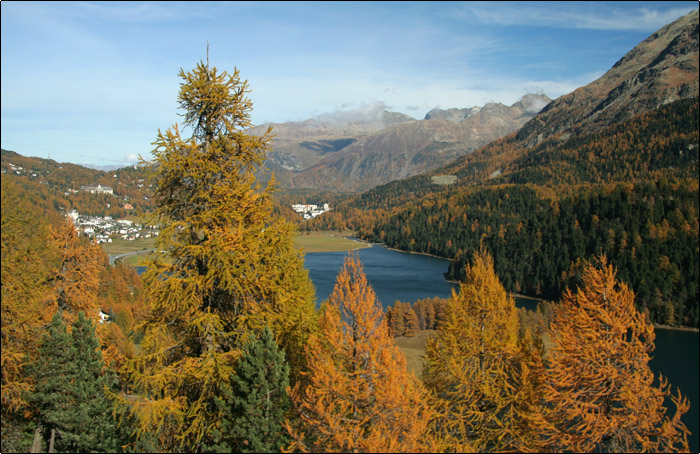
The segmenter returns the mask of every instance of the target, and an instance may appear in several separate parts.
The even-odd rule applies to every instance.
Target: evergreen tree
[[[95,335],[94,325],[81,311],[69,334],[59,312],[54,316],[40,348],[40,356],[31,368],[36,387],[29,398],[35,410],[38,426],[37,435],[42,434],[49,452],[114,452],[118,449],[116,422],[112,415],[113,404],[106,392],[114,383],[114,376],[104,371],[99,342]],[[38,447],[35,439],[34,452]]]
[[[311,337],[308,347],[308,385],[303,388],[298,383],[292,394],[296,417],[287,424],[294,440],[290,448],[304,452],[430,452],[436,449],[428,429],[433,414],[427,403],[427,394],[418,380],[406,372],[405,359],[390,337],[381,307],[372,288],[368,284],[359,259],[351,257],[346,260],[319,321],[320,335]]]
[[[142,327],[141,355],[127,363],[138,400],[126,402],[131,412],[139,415],[141,433],[158,432],[164,450],[199,450],[204,436],[211,433],[221,416],[214,403],[216,397],[221,398],[249,332],[259,330],[268,325],[276,334],[290,364],[292,381],[303,367],[304,345],[316,322],[314,290],[299,254],[294,248],[292,224],[272,216],[272,184],[263,190],[256,182],[254,173],[263,161],[271,139],[270,131],[259,137],[245,132],[251,126],[247,82],[241,80],[237,69],[230,75],[200,61],[193,71],[179,73],[183,80],[178,100],[184,114],[184,124],[193,132],[190,138],[183,137],[177,124],[170,130],[158,133],[153,162],[148,165],[155,183],[154,199],[158,221],[162,226],[156,245],[158,253],[143,275],[150,315]]]
[[[214,430],[214,445],[210,448],[218,452],[279,452],[289,441],[289,436],[283,425],[284,420],[291,403],[288,392],[289,382],[289,367],[286,362],[284,352],[279,349],[271,330],[267,326],[257,338],[251,332],[241,358],[236,366],[235,374],[231,376],[229,387],[225,388],[221,399],[217,399],[217,403],[224,411],[220,426]]]
[[[57,310],[62,308],[62,316],[70,322],[76,320],[79,311],[85,311],[86,316],[96,318],[99,305],[97,290],[99,272],[103,269],[104,255],[98,246],[77,235],[74,226],[53,210],[41,211],[42,203],[34,193],[14,183],[3,174],[2,183],[2,348],[2,452],[15,450],[32,415],[27,399],[32,393],[34,383],[27,369],[28,365],[38,357],[42,336]]]
[[[654,375],[649,366],[650,354],[654,348],[654,329],[644,313],[638,312],[634,306],[634,293],[623,283],[618,284],[613,267],[602,256],[599,268],[590,263],[586,264],[582,274],[583,285],[574,292],[567,290],[562,300],[555,308],[550,327],[553,346],[548,353],[547,376],[544,397],[550,409],[546,418],[551,424],[549,434],[551,449],[584,452],[602,451],[615,452],[645,452],[688,451],[687,430],[680,418],[688,409],[688,401],[679,394],[670,397],[677,409],[673,417],[666,417],[665,399],[670,396],[670,384],[661,376],[659,386],[654,386]]]
[[[415,336],[420,327],[420,323],[418,317],[416,313],[409,303],[406,303],[406,308],[404,314],[404,331],[403,336],[410,337]]]
[[[537,441],[537,407],[541,368],[540,359],[529,336],[520,337],[518,317],[513,298],[508,296],[495,274],[491,257],[483,251],[476,254],[471,265],[466,268],[466,279],[460,286],[459,293],[454,292],[447,305],[444,319],[438,328],[437,336],[430,338],[426,348],[426,362],[424,368],[424,380],[429,390],[435,393],[439,416],[435,428],[450,450],[461,452],[476,448],[477,452],[492,451],[519,451],[535,449]]]

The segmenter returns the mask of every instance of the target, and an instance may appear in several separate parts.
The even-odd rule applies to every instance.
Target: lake
[[[395,300],[412,303],[419,299],[430,297],[449,297],[454,286],[443,278],[450,261],[434,257],[401,252],[388,249],[382,246],[375,245],[370,248],[355,251],[363,264],[364,271],[379,300],[385,308],[392,305]],[[656,347],[650,366],[655,374],[661,373],[670,381],[674,394],[677,387],[681,389],[682,394],[690,399],[691,407],[682,420],[691,432],[691,436],[689,440],[691,452],[698,452],[698,430],[699,374],[700,354],[698,350],[699,332],[662,329],[656,329]],[[308,253],[305,257],[305,265],[316,288],[317,305],[328,298],[347,253],[343,252],[326,252],[324,253]],[[535,306],[531,300],[516,299],[516,304],[531,309]]]

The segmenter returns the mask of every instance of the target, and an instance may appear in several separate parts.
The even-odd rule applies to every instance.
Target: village
[[[314,204],[295,204],[291,205],[292,209],[296,212],[300,214],[305,220],[311,219],[330,210],[329,203],[325,203],[320,207]]]
[[[158,235],[158,230],[156,227],[138,223],[133,221],[124,219],[116,220],[109,216],[103,217],[86,215],[82,215],[75,211],[71,211],[68,215],[75,225],[77,230],[82,234],[89,237],[99,244],[102,243],[111,243],[113,239],[118,238],[129,241],[135,240],[141,238],[150,238]]]

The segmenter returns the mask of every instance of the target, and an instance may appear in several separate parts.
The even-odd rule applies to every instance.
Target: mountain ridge
[[[467,109],[453,109],[448,111],[469,111],[460,118],[443,118],[436,109],[431,110],[436,117],[420,120],[409,120],[401,114],[385,111],[384,116],[391,115],[398,120],[378,130],[351,136],[330,136],[328,127],[318,127],[324,133],[312,137],[306,136],[303,142],[297,136],[289,138],[288,123],[278,129],[282,136],[274,144],[267,163],[284,186],[292,188],[311,188],[339,192],[360,192],[380,184],[418,174],[448,163],[455,158],[469,153],[495,139],[518,129],[536,113],[532,106],[542,107],[552,100],[541,94],[539,95],[527,95],[511,106],[491,102],[484,106]],[[324,154],[317,153],[314,161],[306,156],[306,165],[295,167],[288,162],[300,159],[298,154],[293,158],[294,147],[321,150],[325,145],[342,142],[344,146],[329,150]],[[318,122],[306,121],[302,126],[314,133]],[[292,130],[297,135],[299,130]]]

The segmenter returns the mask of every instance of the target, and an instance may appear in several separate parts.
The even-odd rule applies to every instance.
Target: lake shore
[[[342,232],[324,231],[312,232],[299,233],[295,236],[294,241],[297,248],[302,249],[304,253],[329,252],[347,252],[372,247],[373,244],[353,237],[354,232],[350,231]]]

